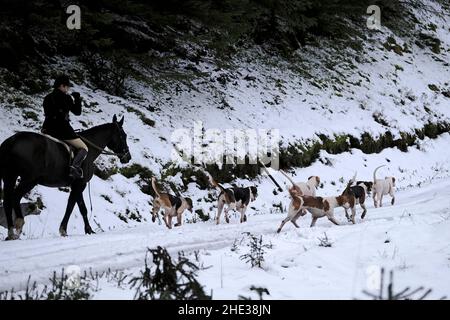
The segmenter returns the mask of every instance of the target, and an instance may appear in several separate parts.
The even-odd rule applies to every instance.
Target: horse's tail
[[[3,196],[2,182],[3,178],[2,169],[0,165],[0,201],[2,200]]]
[[[3,181],[3,166],[1,152],[1,147],[0,150],[0,202],[3,198],[3,191],[2,187]]]
[[[154,190],[156,195],[159,197],[160,197],[160,194],[156,185],[156,178],[154,177],[153,176],[151,181],[153,189]]]

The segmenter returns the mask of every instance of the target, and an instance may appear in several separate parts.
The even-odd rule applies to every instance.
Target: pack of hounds
[[[292,185],[288,190],[290,197],[287,217],[283,220],[277,230],[278,234],[287,222],[291,222],[298,229],[297,218],[304,216],[309,212],[312,217],[311,228],[315,225],[318,218],[327,217],[332,223],[339,225],[334,215],[334,209],[343,206],[347,220],[355,225],[356,208],[358,204],[362,209],[361,220],[366,216],[367,210],[365,205],[367,197],[372,196],[375,208],[382,206],[383,196],[390,195],[392,206],[395,201],[395,177],[390,176],[383,179],[377,179],[376,172],[385,165],[376,168],[373,173],[373,181],[356,181],[356,175],[348,182],[346,187],[340,195],[326,197],[316,196],[316,190],[320,185],[320,176],[310,176],[306,182],[294,182],[284,171],[279,170],[289,181]],[[225,220],[229,224],[229,209],[234,210],[240,213],[240,223],[247,221],[246,211],[251,202],[257,199],[257,186],[226,188],[216,181],[209,175],[211,185],[219,191],[215,221],[218,225],[223,211]],[[172,229],[172,219],[177,216],[177,222],[174,226],[180,226],[182,222],[182,215],[185,210],[194,211],[191,199],[160,192],[156,184],[156,178],[152,177],[152,184],[155,194],[153,202],[152,221],[155,222],[159,212],[162,208],[164,222],[168,228]],[[347,213],[350,208],[351,216]]]

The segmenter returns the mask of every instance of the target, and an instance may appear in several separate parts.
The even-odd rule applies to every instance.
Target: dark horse
[[[50,139],[40,134],[29,132],[20,132],[5,140],[0,147],[0,192],[2,179],[4,184],[4,210],[6,215],[8,227],[8,235],[6,240],[17,239],[20,235],[24,224],[24,220],[20,204],[21,198],[38,184],[49,187],[63,187],[70,186],[71,190],[66,210],[59,231],[62,236],[67,236],[67,224],[76,202],[83,217],[86,234],[94,233],[87,218],[87,210],[82,194],[88,181],[92,178],[94,170],[93,165],[94,160],[102,153],[113,154],[119,156],[121,163],[128,163],[131,159],[123,126],[124,117],[119,122],[114,114],[112,123],[103,124],[79,133],[80,137],[85,140],[89,148],[89,152],[83,164],[84,178],[75,180],[69,178],[69,166],[70,162],[68,150],[61,144]],[[12,217],[12,209],[14,209],[16,217],[14,225]],[[114,153],[104,151],[105,146],[109,148]],[[16,187],[16,180],[20,176],[20,182]],[[16,234],[13,232],[16,227]]]

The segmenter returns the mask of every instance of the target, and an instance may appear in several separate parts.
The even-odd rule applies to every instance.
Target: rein
[[[121,153],[110,152],[110,151],[105,150],[89,140],[84,137],[80,136],[79,136],[81,140],[82,140],[89,145],[95,149],[97,149],[101,154],[106,155],[110,155],[117,156],[120,158],[124,157],[129,154],[129,151]]]

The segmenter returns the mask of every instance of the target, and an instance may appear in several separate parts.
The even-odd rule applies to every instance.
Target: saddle
[[[71,162],[74,158],[75,152],[74,153],[75,148],[69,144],[65,142],[47,134],[40,132],[37,133],[51,140],[64,146],[66,150],[69,154],[70,160]]]

